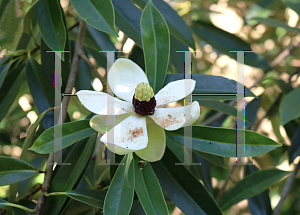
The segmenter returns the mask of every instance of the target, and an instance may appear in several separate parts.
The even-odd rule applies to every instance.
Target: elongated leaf
[[[72,4],[77,12],[81,18],[87,22],[88,24],[101,31],[103,31],[111,34],[115,36],[118,36],[117,32],[116,32],[114,24],[115,20],[114,13],[114,9],[111,1],[109,0],[104,0],[100,1],[94,0],[83,1],[79,0],[71,0]]]
[[[286,29],[288,31],[299,33],[300,33],[300,29],[298,28],[291,27],[284,23],[276,20],[275,19],[267,18],[253,18],[253,20],[255,20],[261,23],[269,26],[276,27],[276,28],[279,27]]]
[[[249,103],[248,103],[245,109],[245,116],[250,120],[251,124],[249,124],[247,121],[245,124],[245,129],[246,129],[250,130],[251,126],[252,123],[253,125],[255,121],[256,120],[258,108],[260,107],[261,100],[262,96],[257,97],[259,98],[255,98]]]
[[[36,140],[33,145],[29,150],[31,150],[41,154],[45,154],[60,150],[69,146],[77,141],[81,140],[92,135],[96,133],[90,126],[89,124],[89,120],[81,120],[83,121],[78,121],[67,123],[53,127],[52,127],[41,134]],[[55,147],[54,128],[60,126],[61,126],[62,130],[62,135],[61,139],[62,143],[61,149],[59,145]]]
[[[135,190],[144,209],[147,214],[162,214],[160,215],[166,214],[168,215],[168,209],[165,201],[163,195],[160,185],[150,164],[151,163],[145,163],[147,164],[142,167],[144,168],[139,168],[139,164],[140,160],[137,156],[134,156],[135,174]]]
[[[69,191],[76,188],[81,180],[86,169],[91,159],[94,150],[96,135],[94,135],[89,138],[82,140],[76,143],[66,157],[65,157],[63,153],[63,158],[65,158],[62,163],[71,163],[71,165],[61,165],[56,167],[53,173],[53,178],[51,182],[50,187],[48,191],[49,193],[54,192],[64,192]],[[59,214],[59,212],[62,208],[68,196],[51,196],[46,198],[46,201],[42,211],[42,215]]]
[[[281,102],[280,107],[281,124],[283,125],[292,120],[300,116],[300,95],[299,97],[300,91],[300,87],[297,88],[286,95]]]
[[[7,64],[9,65],[3,66],[5,67],[1,69],[0,74],[0,90],[1,88],[1,87],[8,73],[11,66],[11,63]]]
[[[10,0],[2,0],[0,6],[0,21],[5,10],[7,5],[8,5],[9,1]]]
[[[236,129],[220,128],[204,126],[192,126],[193,136],[193,149],[199,151],[213,154],[226,157],[236,157]],[[259,134],[255,132],[246,130],[245,133],[245,157],[251,157],[260,155],[272,150],[277,147],[282,145],[269,138],[263,135]],[[173,132],[167,131],[166,133],[168,137],[179,144],[184,145],[184,138],[190,138],[188,137],[184,137],[184,129],[182,128]]]
[[[173,36],[171,34],[170,41],[170,59],[171,63],[175,68],[177,73],[184,73],[185,57],[185,53],[176,51],[189,51],[188,46],[187,46]]]
[[[193,95],[193,99],[196,100],[219,100],[236,99],[236,95],[237,91],[237,85],[240,85],[240,83],[223,77],[210,75],[197,74],[193,74],[193,75],[192,79],[196,81],[196,85],[194,90],[193,93],[195,96]],[[168,74],[165,81],[164,86],[171,82],[182,79],[184,79],[184,74]],[[249,89],[245,87],[245,97],[255,97],[255,96]],[[228,94],[228,95],[224,95],[218,96],[219,93],[224,94]],[[200,93],[203,95],[196,95]],[[210,95],[213,94],[215,95]]]
[[[298,13],[299,16],[300,14],[300,2],[297,0],[282,0],[282,1],[286,6],[291,8],[292,9],[297,13]]]
[[[285,176],[291,173],[292,172],[287,171],[283,171],[278,169],[269,169],[265,170],[257,171],[249,175],[242,180],[237,183],[234,187],[225,194],[221,200],[220,205],[223,211],[224,210],[228,209],[228,208],[244,199],[250,198],[264,191],[281,179]]]
[[[60,8],[59,3],[57,0],[41,0],[36,3],[36,9],[39,27],[43,38],[48,46],[53,50],[56,51],[64,51],[66,40],[65,26],[64,25]]]
[[[123,1],[116,0],[112,0],[113,5],[114,5],[116,16],[116,25],[119,29],[123,31],[125,35],[126,35],[130,38],[140,47],[142,47],[141,33],[140,28],[140,21],[142,12],[136,7],[134,5],[130,0],[121,0]]]
[[[170,37],[168,28],[166,23],[163,17],[159,12],[154,6],[151,0],[149,0],[147,6],[144,8],[141,19],[141,28],[143,47],[145,59],[146,72],[149,83],[152,87],[154,92],[157,93],[162,87],[164,83],[169,59],[170,45]]]
[[[257,195],[256,195],[253,197],[248,199],[248,202],[249,208],[252,214],[268,215],[272,214],[272,210],[269,195],[269,191],[267,188],[266,190]],[[258,171],[258,169],[253,165],[247,165],[246,164],[245,169],[244,177],[246,177],[254,172]]]
[[[34,167],[27,163],[23,161],[13,158],[0,156],[0,164],[1,162],[0,169],[0,186],[11,184],[25,179],[32,176],[32,175],[36,173]]]
[[[170,33],[179,40],[188,46],[194,49],[195,49],[195,44],[190,30],[186,23],[183,20],[177,13],[169,4],[162,0],[152,0],[154,5],[163,16],[165,19],[167,23],[170,30]],[[148,0],[130,0],[133,2],[137,4],[140,8],[144,9]]]
[[[20,65],[10,69],[11,70],[6,77],[1,89],[0,90],[0,122],[1,122],[8,112],[17,95],[24,77],[25,75],[24,65]]]
[[[29,35],[34,36],[30,34],[34,33],[33,32],[32,19],[36,20],[36,4],[38,1],[35,2],[35,3],[31,5],[31,6],[26,13],[24,18],[23,21],[23,32]]]
[[[289,153],[288,151],[289,157],[289,163],[292,163],[296,157],[298,157],[300,154],[300,125],[297,130],[295,132],[293,137],[291,141],[291,147],[289,149]]]
[[[172,152],[167,148],[165,154],[161,161],[157,162],[151,164],[162,187],[164,191],[173,202],[186,214],[212,214],[216,215],[218,214],[222,214],[218,206],[212,197],[202,184],[202,183],[198,181],[190,171],[186,169],[186,167],[182,165],[175,165],[175,163],[181,163]]]
[[[193,27],[192,29],[196,35],[221,53],[226,55],[235,60],[238,58],[236,52],[228,52],[231,51],[236,51],[240,50],[247,51],[251,50],[250,45],[240,38],[236,36],[207,23],[198,21],[196,27]],[[244,54],[245,55],[244,62],[247,65],[263,69],[270,69],[268,62],[262,56],[257,54],[253,52],[249,52]]]
[[[105,196],[105,191],[86,189],[77,189],[79,190],[74,190],[66,192],[58,192],[50,193],[51,197],[53,195],[64,195],[76,200],[92,206],[103,209],[103,204]]]
[[[105,198],[104,205],[104,214],[108,215],[112,214],[114,215],[129,214],[132,205],[134,193],[134,185],[135,181],[134,176],[134,167],[135,169],[134,163],[132,160],[132,154],[127,154],[123,159],[116,172],[112,180]]]

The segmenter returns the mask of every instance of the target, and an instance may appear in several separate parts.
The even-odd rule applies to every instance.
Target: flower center
[[[135,89],[135,93],[132,100],[132,103],[135,109],[135,111],[137,114],[144,115],[150,115],[154,114],[155,109],[156,105],[156,101],[154,95],[154,93],[152,87],[147,83],[141,82],[143,83],[138,84],[136,88]]]

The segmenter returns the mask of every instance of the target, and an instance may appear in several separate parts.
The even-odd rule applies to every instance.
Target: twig
[[[68,31],[71,31],[72,30],[79,25],[79,21],[76,22],[76,23],[68,28]]]
[[[295,178],[300,168],[300,163],[299,161],[295,168],[293,172],[288,179],[283,189],[281,194],[281,198],[275,209],[274,214],[274,215],[278,215],[280,214],[280,210],[283,204],[283,202],[288,193]]]
[[[85,37],[86,23],[82,20],[80,20],[79,27],[79,29],[77,41],[74,55],[71,67],[71,69],[67,84],[66,88],[65,89],[65,94],[70,94],[72,91],[77,73],[79,62],[80,59],[78,54],[83,49],[84,37]],[[67,109],[70,98],[70,96],[64,96],[62,102],[62,121],[64,122],[66,118],[67,113]]]
[[[97,69],[90,61],[85,54],[84,54],[81,50],[78,54],[81,59],[87,64],[94,73],[96,76],[100,81],[103,87],[103,91],[105,92],[106,88],[105,80],[104,79],[99,73],[97,70]]]
[[[71,93],[75,80],[79,62],[79,58],[77,50],[81,50],[83,46],[84,36],[85,36],[86,24],[83,20],[80,20],[79,25],[79,30],[76,47],[72,64],[70,73],[65,91],[67,94]],[[44,177],[44,181],[41,189],[41,193],[37,203],[35,215],[37,215],[41,213],[42,207],[45,202],[45,192],[47,192],[50,186],[53,171],[54,157],[54,153],[50,153],[47,163],[45,176]],[[63,99],[62,104],[62,122],[65,122],[66,117],[67,113],[67,109],[70,97],[66,95]]]
[[[22,199],[28,199],[40,190],[41,190],[42,186],[42,184],[38,184],[38,185],[23,197]]]

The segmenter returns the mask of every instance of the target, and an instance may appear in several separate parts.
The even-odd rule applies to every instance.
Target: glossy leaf
[[[76,200],[95,207],[100,208],[102,209],[105,196],[105,192],[104,191],[88,189],[79,189],[77,190],[73,190],[66,192],[56,192],[48,194],[49,195],[51,196],[56,195],[64,195]]]
[[[166,23],[163,17],[159,12],[154,6],[151,0],[149,0],[146,6],[143,11],[141,19],[141,30],[143,47],[145,59],[146,72],[149,83],[152,87],[154,92],[157,93],[163,86],[166,75],[169,58],[170,46],[170,37],[168,28]]]
[[[11,66],[11,63],[7,65],[2,67],[0,73],[0,90],[1,88],[1,87],[8,73]]]
[[[188,46],[194,49],[195,49],[195,45],[193,37],[191,32],[188,26],[172,7],[169,4],[162,0],[152,0],[154,5],[162,15],[166,21],[168,25],[171,34],[179,40]],[[130,0],[133,2],[137,4],[140,8],[144,9],[145,6],[148,1],[149,0]]]
[[[272,214],[272,210],[269,195],[269,191],[267,188],[266,190],[248,199],[248,202],[249,208],[252,214],[267,215],[268,215]],[[245,168],[244,177],[246,177],[251,174],[259,170],[253,165],[246,165]]]
[[[160,185],[152,168],[150,164],[151,163],[146,163],[141,169],[139,166],[140,159],[136,156],[134,156],[135,174],[135,190],[143,207],[145,212],[148,214],[159,214],[163,215],[164,214],[168,215],[168,209],[166,204],[164,198]]]
[[[65,26],[64,25],[60,8],[59,2],[56,0],[41,0],[36,3],[36,10],[38,21],[39,26],[42,36],[46,43],[51,49],[51,50],[58,51],[64,51],[66,40]]]
[[[65,157],[64,153],[63,156],[64,160],[62,162],[66,164],[69,163],[72,165],[59,165],[55,168],[49,190],[48,191],[49,193],[54,192],[66,192],[76,188],[81,180],[86,169],[90,161],[95,147],[96,135],[94,135],[89,138],[82,140],[73,145],[73,147]],[[59,214],[59,212],[62,208],[67,198],[66,196],[51,196],[46,198],[46,201],[42,211],[42,215]]]
[[[192,126],[193,136],[193,149],[199,151],[213,154],[226,157],[236,157],[236,129],[220,128],[205,126]],[[255,132],[246,130],[245,133],[245,157],[251,157],[261,155],[268,152],[282,145],[263,135],[259,134]],[[166,135],[174,141],[179,144],[184,145],[184,129],[183,128],[171,132],[166,130]]]
[[[134,167],[135,169],[134,163],[132,160],[132,154],[127,154],[123,159],[116,172],[112,180],[105,198],[104,205],[104,214],[108,215],[112,214],[116,215],[125,214],[129,213],[132,205],[134,193],[134,185],[135,181],[134,177]]]
[[[292,120],[299,117],[300,115],[300,95],[299,97],[300,91],[300,86],[289,93],[283,98],[281,102],[280,107],[281,124],[283,125]]]
[[[192,79],[196,81],[196,85],[194,90],[193,93],[195,96],[193,95],[193,100],[219,100],[236,99],[236,95],[237,91],[237,84],[239,85],[241,84],[237,82],[223,77],[210,75],[198,74],[193,74],[193,75]],[[171,82],[182,79],[184,79],[184,74],[168,74],[166,77],[165,81],[164,86]],[[245,87],[245,97],[255,97],[255,96],[249,89]],[[217,95],[218,93],[227,94],[234,94],[232,95],[223,95],[219,96]],[[203,95],[196,95],[197,93],[201,93]],[[210,94],[214,93],[214,95]]]
[[[104,0],[100,1],[94,0],[83,1],[79,0],[71,0],[71,2],[80,17],[84,20],[90,25],[99,30],[102,31],[109,33],[115,36],[118,36],[117,32],[116,32],[114,24],[115,20],[114,13],[114,9],[111,1],[109,0]]]
[[[245,111],[245,115],[249,120],[251,123],[250,125],[247,121],[245,124],[245,129],[246,129],[250,130],[251,126],[251,124],[254,124],[257,116],[257,112],[260,106],[261,102],[261,100],[262,96],[257,97],[259,98],[255,98],[250,102],[246,105]]]
[[[283,3],[288,7],[289,7],[297,13],[298,13],[299,16],[300,14],[300,2],[297,0],[282,0]]]
[[[222,213],[213,198],[198,179],[196,179],[194,175],[182,165],[175,165],[175,163],[181,163],[172,152],[167,148],[165,154],[161,161],[152,163],[151,164],[162,187],[164,191],[168,196],[175,204],[178,208],[182,210],[185,214],[212,214],[217,215]]]
[[[274,184],[287,175],[291,173],[292,172],[287,171],[283,171],[278,169],[269,169],[265,170],[257,171],[249,175],[242,180],[238,182],[235,186],[224,195],[220,202],[220,207],[224,210],[228,209],[229,208],[233,205],[241,201],[242,200],[250,198],[264,191]]]
[[[192,28],[192,29],[196,35],[221,53],[226,55],[235,60],[237,59],[237,53],[228,51],[236,51],[240,50],[247,51],[252,50],[249,44],[240,38],[236,36],[207,23],[198,21],[196,26]],[[244,54],[245,57],[243,62],[247,65],[263,69],[270,69],[269,65],[265,58],[253,52],[249,52]]]
[[[9,73],[6,77],[0,90],[0,123],[2,120],[7,114],[18,93],[19,90],[22,82],[25,75],[24,65],[20,65],[14,67],[10,69]]]
[[[291,27],[288,25],[284,23],[274,19],[268,18],[254,18],[254,20],[258,21],[258,22],[269,26],[276,27],[274,28],[280,27],[286,29],[288,31],[294,32],[296,33],[300,33],[300,29],[298,28]]]
[[[1,162],[0,169],[0,186],[11,184],[25,179],[30,177],[34,174],[36,173],[34,167],[27,163],[18,159],[7,157],[0,156],[0,164]]]
[[[171,34],[170,41],[170,60],[171,64],[175,67],[177,73],[184,73],[185,57],[185,53],[176,51],[189,51],[188,46],[187,46],[173,36]],[[197,54],[196,52],[195,54]]]
[[[121,0],[123,1],[116,0],[112,0],[116,15],[116,26],[126,35],[130,38],[140,47],[142,47],[141,33],[140,28],[140,21],[142,12],[129,0]]]
[[[32,36],[33,30],[32,21],[33,17],[36,18],[36,4],[38,1],[35,2],[35,3],[31,5],[31,6],[27,11],[24,17],[23,24],[23,32],[27,34]]]
[[[89,120],[82,120],[80,121],[76,121],[68,123],[66,123],[52,127],[41,134],[36,140],[33,145],[29,150],[31,150],[41,154],[46,154],[63,149],[71,145],[77,141],[81,140],[92,135],[96,133],[90,126],[89,124]],[[55,127],[61,127],[62,129],[62,135],[61,139],[62,141],[62,145],[60,146],[55,146],[54,131]]]
[[[293,137],[291,141],[291,147],[290,145],[288,153],[289,155],[289,163],[292,163],[296,157],[298,157],[300,154],[300,125],[295,132]]]

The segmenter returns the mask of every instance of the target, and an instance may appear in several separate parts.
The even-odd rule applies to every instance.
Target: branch
[[[83,20],[80,20],[79,25],[79,30],[74,57],[72,63],[71,69],[65,91],[66,95],[67,94],[71,93],[75,80],[79,63],[78,49],[79,50],[81,50],[83,46],[84,36],[85,36],[86,24]],[[41,213],[42,207],[45,202],[45,194],[48,190],[49,189],[52,177],[54,160],[54,153],[50,153],[47,163],[45,176],[41,191],[41,193],[36,206],[36,211],[33,215],[37,215]],[[66,96],[63,98],[62,105],[62,122],[65,122],[66,117],[67,113],[67,109],[70,97],[71,96]]]
[[[288,179],[285,185],[281,194],[281,198],[275,209],[274,214],[274,215],[278,215],[280,214],[280,210],[283,204],[283,202],[288,193],[295,178],[300,168],[300,163],[299,161],[295,168],[293,172]]]
[[[103,87],[103,92],[105,92],[106,88],[106,84],[104,79],[99,73],[97,70],[98,69],[94,66],[83,52],[84,51],[80,51],[78,54],[81,59],[87,64],[94,73],[96,76],[100,81]]]

